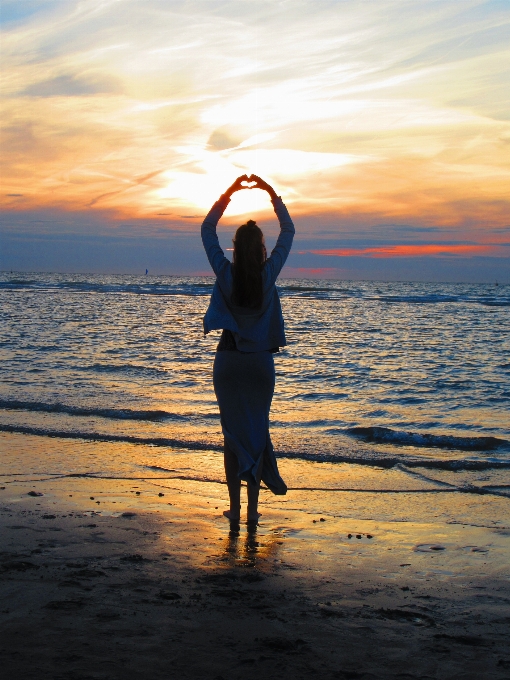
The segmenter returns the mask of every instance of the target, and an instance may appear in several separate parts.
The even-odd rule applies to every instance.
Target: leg
[[[258,503],[260,487],[260,483],[262,471],[264,454],[262,454],[259,459],[259,463],[256,475],[257,482],[256,484],[248,483],[247,486],[248,503],[247,514],[247,519],[248,523],[256,523],[260,517],[260,513],[258,513]]]
[[[239,521],[240,517],[240,495],[241,483],[238,475],[239,467],[237,458],[234,452],[229,447],[225,440],[224,445],[224,463],[226,478],[230,501],[230,509],[222,513],[230,520]]]

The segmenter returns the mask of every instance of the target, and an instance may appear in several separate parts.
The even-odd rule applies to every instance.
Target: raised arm
[[[295,229],[287,209],[281,198],[269,184],[256,175],[250,175],[249,182],[256,182],[256,186],[250,187],[263,189],[270,195],[272,203],[280,224],[280,233],[276,244],[271,253],[266,263],[266,267],[268,271],[268,280],[269,284],[274,283],[283,267],[288,256],[292,245]]]
[[[219,199],[213,206],[204,220],[201,227],[201,235],[204,248],[210,264],[216,276],[224,265],[229,263],[229,262],[220,246],[216,231],[217,224],[224,212],[230,201],[231,195],[237,191],[248,187],[242,185],[242,182],[248,181],[247,175],[241,175],[235,181]]]

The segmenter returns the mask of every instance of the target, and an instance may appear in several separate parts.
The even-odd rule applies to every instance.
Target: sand
[[[73,680],[180,679],[226,680],[260,678],[488,678],[496,680],[510,677],[510,579],[508,564],[510,528],[500,515],[508,510],[508,499],[448,493],[421,493],[402,478],[401,487],[393,492],[294,490],[283,500],[262,491],[260,526],[252,533],[243,525],[233,531],[220,512],[226,507],[220,457],[208,458],[218,475],[201,482],[179,470],[113,478],[18,472],[20,451],[37,448],[36,438],[7,435],[2,439],[3,475],[0,479],[0,665],[2,678]],[[282,461],[285,478],[296,486],[305,476],[314,488],[332,476],[327,466],[318,471],[310,463]],[[75,442],[43,442],[53,463],[67,451],[70,457]],[[343,484],[354,488],[359,472],[344,466]],[[500,520],[491,523],[486,517],[496,504]],[[95,443],[106,454],[114,455],[107,444]],[[372,484],[368,468],[363,482]],[[395,476],[390,487],[399,487]]]

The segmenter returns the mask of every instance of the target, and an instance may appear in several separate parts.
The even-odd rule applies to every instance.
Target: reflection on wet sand
[[[270,533],[263,536],[263,541],[258,531],[259,528],[257,524],[248,523],[243,531],[243,535],[241,535],[241,525],[237,522],[231,522],[222,560],[232,565],[250,567],[261,567],[268,566],[277,559],[277,554],[282,544],[281,537],[276,533]]]

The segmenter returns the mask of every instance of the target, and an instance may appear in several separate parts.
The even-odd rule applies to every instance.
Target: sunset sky
[[[297,228],[295,246],[283,275],[292,277],[435,281],[510,282],[510,3],[506,0],[484,2],[472,0],[227,0],[1,0],[1,179],[0,270],[125,273],[210,274],[199,236],[200,222],[213,202],[240,173],[257,173],[271,183],[287,204]],[[236,194],[220,225],[222,245],[228,246],[234,227],[253,216],[267,232],[270,246],[278,227],[266,194],[256,189]]]

